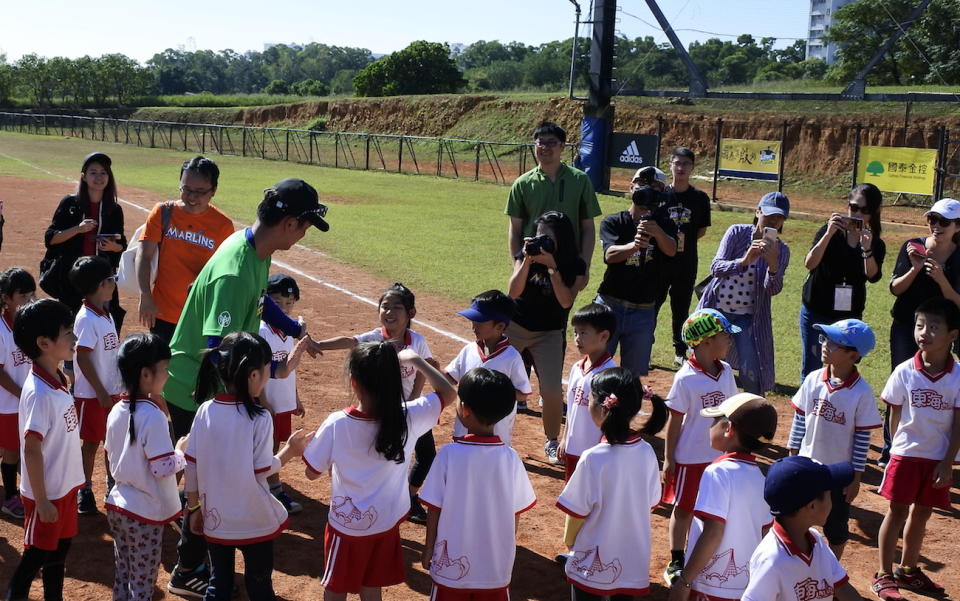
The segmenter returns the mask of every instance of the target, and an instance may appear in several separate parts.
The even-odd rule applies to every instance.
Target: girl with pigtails
[[[597,373],[592,380],[592,395],[589,407],[590,415],[604,435],[600,443],[584,452],[556,504],[566,515],[565,542],[571,551],[565,563],[566,576],[571,585],[571,600],[576,601],[596,601],[608,596],[613,601],[623,601],[649,593],[649,569],[651,542],[650,512],[659,504],[661,492],[658,462],[653,448],[643,439],[643,435],[652,436],[661,430],[666,423],[667,411],[664,399],[651,394],[652,412],[641,429],[634,430],[631,423],[640,410],[644,393],[638,380],[627,368],[615,367]]]
[[[250,601],[272,601],[273,540],[285,529],[288,519],[286,508],[270,493],[267,478],[278,471],[290,459],[302,454],[308,440],[302,430],[295,431],[277,455],[273,455],[273,424],[271,415],[256,401],[270,376],[271,348],[258,334],[235,332],[225,337],[218,347],[206,351],[202,358],[194,397],[199,404],[186,449],[185,487],[190,530],[206,539],[211,563],[211,577],[204,599],[217,601],[231,599],[233,588],[235,552],[238,548],[243,555],[246,590]]]
[[[152,599],[161,558],[163,526],[177,519],[182,512],[175,475],[184,468],[185,462],[182,448],[186,442],[185,437],[179,441],[175,450],[171,440],[162,401],[158,401],[167,377],[167,365],[171,355],[168,345],[154,334],[132,334],[122,344],[118,353],[118,366],[126,393],[122,401],[115,404],[108,415],[106,436],[104,445],[115,482],[106,499],[107,519],[113,536],[116,572],[113,591],[113,601],[148,601]]]
[[[457,398],[457,392],[444,375],[409,347],[398,353],[391,342],[361,342],[350,351],[346,369],[355,404],[331,414],[320,427],[304,453],[307,477],[312,480],[329,471],[331,479],[330,508],[324,539],[324,561],[322,583],[325,601],[344,601],[348,593],[359,594],[364,601],[379,601],[382,587],[404,583],[405,573],[399,527],[411,509],[406,478],[416,441],[435,426],[443,409]],[[401,378],[401,365],[419,371],[436,392],[405,403]]]

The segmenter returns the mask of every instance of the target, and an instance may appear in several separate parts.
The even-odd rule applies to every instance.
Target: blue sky
[[[395,51],[418,39],[467,44],[479,40],[520,41],[531,45],[572,36],[574,11],[570,0],[274,0],[253,2],[249,0],[168,0],[162,3],[142,0],[106,0],[84,3],[71,0],[4,1],[0,23],[0,52],[11,62],[32,51],[44,56],[96,56],[117,51],[142,61],[167,48],[261,50],[269,43],[325,43],[331,45],[365,47],[379,54]],[[804,36],[809,0],[660,0],[659,4],[684,43],[716,36],[688,29],[736,35],[742,33],[780,38],[779,47]],[[664,34],[648,24],[657,25],[644,0],[620,0],[618,30],[629,38],[651,35],[665,42]],[[590,0],[580,0],[585,19]]]

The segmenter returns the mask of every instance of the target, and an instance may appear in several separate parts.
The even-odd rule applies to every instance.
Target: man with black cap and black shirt
[[[330,228],[324,218],[328,208],[319,201],[316,190],[301,179],[284,179],[266,191],[257,209],[257,219],[252,226],[236,232],[224,241],[200,272],[192,285],[171,342],[172,355],[168,369],[170,376],[164,389],[173,425],[174,435],[178,438],[188,433],[198,405],[192,397],[199,369],[202,349],[217,347],[224,336],[237,331],[258,333],[261,318],[268,324],[290,336],[301,337],[306,335],[306,325],[289,318],[265,293],[272,256],[276,251],[289,249],[300,240],[312,225],[325,232]],[[204,565],[205,547],[202,537],[189,532],[186,516],[178,549],[179,558],[168,585],[168,591],[182,595],[203,596],[210,573]]]

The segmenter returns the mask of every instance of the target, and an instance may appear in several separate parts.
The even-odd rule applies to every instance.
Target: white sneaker
[[[555,439],[550,439],[545,442],[544,447],[544,452],[548,463],[552,465],[557,465],[559,462],[558,453],[559,445],[559,441]]]

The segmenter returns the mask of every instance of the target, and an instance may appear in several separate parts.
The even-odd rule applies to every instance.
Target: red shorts
[[[950,510],[950,487],[938,488],[933,487],[936,468],[939,462],[932,459],[898,456],[892,455],[885,469],[879,492],[883,497],[892,502],[907,505],[913,504]]]
[[[355,537],[345,536],[333,529],[328,524],[325,529],[324,542],[324,570],[320,585],[332,592],[341,594],[352,593],[359,593],[361,587],[377,588],[399,584],[405,582],[405,572],[398,524],[386,532],[364,537]]]
[[[433,582],[430,598],[430,601],[510,601],[509,591],[507,587],[499,589],[458,589],[446,587]]]
[[[36,502],[32,499],[22,495],[21,499],[24,507],[24,548],[34,547],[44,550],[52,551],[57,549],[59,540],[76,536],[78,531],[77,490],[81,487],[77,487],[59,499],[51,501],[56,508],[59,516],[56,521],[47,523],[40,520],[36,510]]]
[[[700,482],[704,471],[710,464],[704,463],[702,464],[677,464],[673,476],[665,483],[661,499],[661,503],[675,506],[690,513],[694,510]]]
[[[106,425],[109,409],[104,409],[96,398],[75,398],[75,405],[79,417],[80,427],[80,439],[85,442],[92,442],[99,443],[104,441],[106,432]]]
[[[566,454],[564,455],[565,473],[564,482],[568,482],[574,472],[580,457],[580,456]]]
[[[20,448],[19,432],[18,413],[13,413],[9,414],[0,414],[0,449],[7,449],[11,450]]]
[[[274,433],[274,440],[277,442],[286,442],[292,434],[292,411],[273,415]]]

